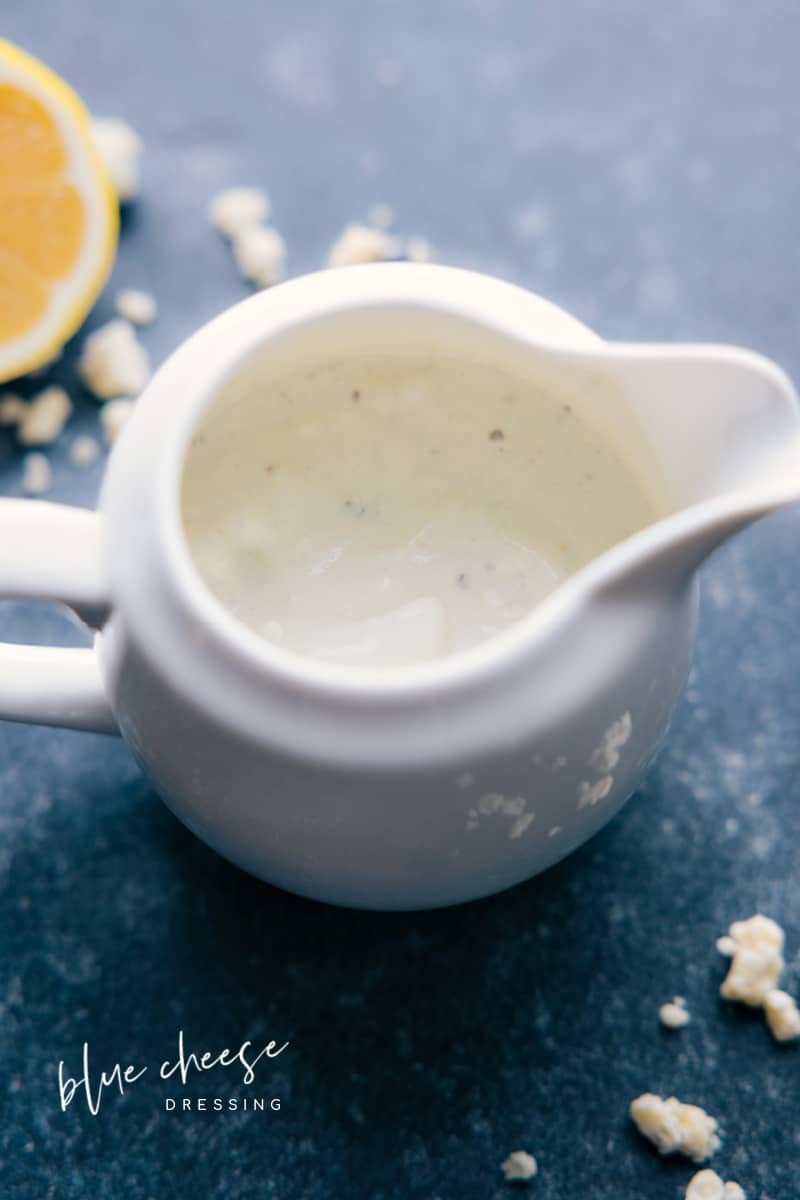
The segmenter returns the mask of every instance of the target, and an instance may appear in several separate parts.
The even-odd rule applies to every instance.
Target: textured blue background
[[[791,986],[800,987],[800,616],[799,513],[765,522],[721,551],[704,571],[701,629],[693,678],[666,745],[641,792],[606,832],[547,876],[486,902],[433,914],[383,916],[332,910],[278,893],[227,866],[185,832],[158,802],[119,743],[93,736],[0,726],[0,1056],[0,1192],[17,1200],[162,1200],[166,1197],[409,1200],[485,1200],[509,1194],[497,1167],[508,1151],[525,1146],[538,1154],[541,1174],[530,1192],[554,1200],[678,1199],[691,1168],[657,1159],[627,1126],[629,1099],[646,1088],[705,1103],[725,1127],[718,1169],[743,1183],[751,1200],[785,1200],[800,1194],[800,1053],[773,1045],[759,1016],[720,1005],[716,995],[723,968],[712,943],[731,920],[763,907],[788,928]],[[731,5],[723,0],[678,0],[656,7],[627,0],[332,2],[38,0],[4,6],[4,32],[50,62],[77,86],[95,112],[126,116],[146,142],[144,198],[127,216],[113,283],[152,288],[162,313],[144,337],[157,362],[201,322],[244,294],[225,248],[208,230],[203,205],[217,187],[244,180],[268,187],[295,273],[317,266],[342,225],[382,200],[396,206],[401,230],[430,237],[440,260],[499,273],[553,297],[610,337],[733,340],[767,351],[799,377],[800,218],[797,53],[800,13],[794,0]],[[179,1026],[198,1050],[272,1036],[292,1044],[248,1093],[283,1098],[281,1114],[166,1114],[153,1066],[172,1052]],[[96,1120],[77,1106],[59,1112],[54,1066],[63,1055],[75,1069],[85,1038],[97,1067],[131,1061],[151,1070],[125,1097],[109,1096]],[[22,641],[81,641],[82,634],[56,611],[4,603],[0,634]],[[54,498],[91,505],[102,468],[76,469],[56,448]],[[77,388],[71,354],[51,372],[77,399],[70,432],[96,429],[96,406]],[[676,990],[687,996],[695,1021],[675,1036],[659,1029],[655,1009]],[[22,456],[0,430],[0,489],[18,495]],[[186,1095],[245,1094],[230,1072],[187,1087]],[[94,325],[111,313],[111,287],[91,318]]]

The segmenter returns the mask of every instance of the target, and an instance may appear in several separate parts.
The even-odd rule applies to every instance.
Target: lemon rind
[[[45,105],[55,121],[68,157],[67,179],[77,187],[84,205],[84,227],[83,240],[75,266],[66,278],[50,285],[47,309],[30,329],[0,346],[0,383],[20,376],[48,362],[78,329],[95,302],[110,273],[114,260],[119,223],[118,203],[110,180],[91,139],[89,115],[79,98],[68,84],[33,56],[0,38],[0,81],[8,81],[24,89]]]

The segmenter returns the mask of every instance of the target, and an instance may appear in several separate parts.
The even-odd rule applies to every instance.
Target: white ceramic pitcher
[[[696,613],[695,568],[720,541],[767,512],[800,500],[800,413],[789,378],[763,357],[728,347],[606,344],[570,316],[537,296],[491,278],[441,267],[386,263],[303,277],[242,302],[192,336],[155,375],[111,457],[97,513],[33,501],[0,501],[0,596],[64,601],[99,631],[93,650],[0,646],[0,717],[122,734],[159,793],[182,821],[215,849],[254,874],[292,891],[346,905],[391,909],[445,905],[496,892],[547,868],[601,828],[634,790],[662,740],[687,677]],[[294,656],[245,628],[209,591],[194,567],[181,527],[179,492],[184,453],[205,408],[273,348],[358,355],[366,343],[374,351],[426,348],[557,379],[618,445],[653,462],[670,499],[671,513],[602,555],[564,583],[521,623],[470,650],[398,671],[352,669]]]

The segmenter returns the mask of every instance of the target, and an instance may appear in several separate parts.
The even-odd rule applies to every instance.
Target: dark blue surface
[[[482,1200],[509,1194],[498,1165],[516,1147],[536,1152],[541,1170],[529,1193],[555,1200],[678,1199],[691,1167],[658,1159],[628,1128],[627,1102],[644,1089],[703,1103],[720,1119],[726,1139],[714,1165],[757,1200],[800,1196],[800,1053],[774,1045],[758,1015],[721,1005],[715,993],[724,969],[713,942],[732,920],[761,908],[787,927],[790,988],[800,989],[800,616],[799,513],[767,521],[721,551],[704,571],[701,625],[694,674],[667,744],[640,793],[606,832],[547,876],[486,902],[432,914],[382,916],[338,911],[282,895],[227,866],[184,831],[155,798],[119,742],[87,735],[0,725],[0,939],[0,1194],[19,1200],[162,1200],[166,1197],[409,1200]],[[127,117],[146,142],[144,197],[127,217],[113,283],[153,289],[162,313],[144,338],[158,362],[192,329],[244,293],[225,248],[208,230],[203,207],[216,188],[238,181],[267,185],[295,274],[318,265],[341,226],[382,200],[396,206],[402,231],[430,237],[439,260],[494,271],[556,299],[610,337],[739,341],[771,354],[799,376],[800,235],[797,52],[800,16],[794,0],[747,6],[685,0],[656,8],[626,0],[552,4],[415,0],[366,4],[184,3],[43,0],[5,12],[4,31],[71,79],[95,111]],[[177,1089],[155,1077],[182,1027],[196,1051],[273,1038],[292,1044],[245,1089],[231,1068]],[[97,1069],[130,1062],[150,1069],[124,1096],[108,1094],[96,1119],[77,1100],[61,1114],[55,1076],[60,1057],[76,1072],[84,1039]],[[78,410],[54,459],[56,499],[91,504],[102,468],[73,468],[64,453],[73,431],[97,428],[95,405],[77,388],[70,354],[50,374],[70,387]],[[37,642],[81,640],[82,634],[56,612],[3,604],[1,636]],[[281,1113],[165,1113],[165,1096],[281,1096]],[[686,996],[695,1020],[677,1035],[660,1030],[655,1011],[675,991]],[[21,454],[0,431],[0,488],[18,495]],[[111,313],[112,285],[91,318],[95,325]]]

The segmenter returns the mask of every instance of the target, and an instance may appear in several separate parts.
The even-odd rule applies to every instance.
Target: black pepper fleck
[[[456,585],[460,588],[465,589],[468,585],[468,576],[464,573],[460,573],[456,578]]]
[[[490,432],[489,436],[489,440],[493,442],[498,442],[504,440],[505,435],[502,429],[496,428]]]

